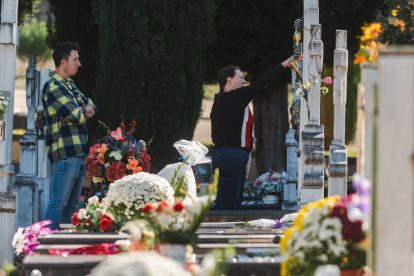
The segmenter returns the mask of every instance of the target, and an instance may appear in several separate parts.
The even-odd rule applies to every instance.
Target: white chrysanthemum
[[[112,151],[109,155],[109,157],[113,157],[114,159],[118,161],[122,159],[123,155],[122,157],[122,153],[121,150],[116,150],[118,151]]]
[[[323,241],[330,239],[337,238],[335,239],[341,238],[341,234],[342,226],[341,221],[337,218],[327,218],[322,221],[318,235],[318,238]]]
[[[171,186],[165,179],[154,174],[143,172],[125,176],[111,184],[107,194],[103,201],[103,205],[108,212],[113,214],[116,220],[121,220],[125,219],[129,220],[134,217],[135,214],[148,203],[152,203],[164,201],[170,204],[174,201],[173,196],[174,192]]]
[[[108,276],[116,275],[123,276],[136,275],[157,276],[161,275],[178,276],[187,276],[191,274],[185,270],[182,265],[170,258],[163,257],[157,253],[150,251],[142,251],[129,254],[108,255],[108,257],[96,267],[92,270],[91,275]]]
[[[83,207],[81,210],[80,208],[77,215],[79,219],[82,219],[86,217],[87,213],[85,209]]]
[[[98,208],[94,210],[94,217],[97,219],[99,219],[103,216],[104,212],[101,208]]]
[[[121,251],[128,251],[131,245],[132,244],[130,240],[118,240],[114,242],[116,243],[114,244],[118,245]]]
[[[23,232],[24,228],[20,228],[20,226],[14,235],[12,242],[12,246],[15,248],[16,255],[18,255],[23,251],[24,243],[24,237]]]
[[[88,200],[88,204],[95,204],[99,203],[99,198],[96,196],[92,196],[94,197],[90,197]]]

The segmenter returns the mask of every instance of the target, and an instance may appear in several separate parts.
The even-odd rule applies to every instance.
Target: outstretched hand
[[[290,57],[281,63],[284,68],[289,67],[290,67],[293,60],[293,56]],[[302,59],[303,61],[303,54],[301,53],[298,58],[297,60],[301,61]]]

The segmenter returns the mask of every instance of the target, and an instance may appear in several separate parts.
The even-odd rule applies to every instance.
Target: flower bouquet
[[[132,120],[127,128],[122,118],[120,126],[112,132],[102,121],[97,121],[107,129],[108,134],[97,141],[90,149],[89,153],[86,158],[86,164],[87,174],[98,192],[89,196],[97,195],[99,197],[104,197],[109,185],[110,184],[126,175],[134,174],[143,171],[149,171],[151,167],[151,158],[147,151],[147,144],[142,140],[138,140],[133,137],[133,134],[136,129],[136,120]]]
[[[165,179],[154,174],[143,172],[132,174],[133,175],[127,175],[111,184],[107,194],[103,201],[103,205],[109,216],[113,217],[116,223],[121,226],[127,222],[135,219],[139,219],[143,217],[142,210],[147,203],[155,203],[164,201],[169,204],[174,203],[174,192],[170,184]]]
[[[78,231],[101,232],[106,232],[118,230],[117,225],[113,223],[112,219],[106,214],[101,203],[100,204],[99,199],[96,195],[88,199],[88,203],[85,208],[81,208],[78,212],[74,213],[71,220],[73,225],[75,225]]]
[[[256,179],[252,185],[251,189],[252,189],[257,192],[256,193],[264,195],[274,194],[274,195],[278,194],[282,194],[281,193],[283,189],[283,185],[287,182],[287,173],[284,171],[280,172],[276,172],[272,170],[268,172],[263,174]]]
[[[281,275],[313,275],[317,267],[321,265],[331,264],[339,266],[339,268],[344,270],[351,269],[360,269],[364,267],[365,263],[366,236],[369,208],[369,193],[367,181],[358,179],[354,183],[357,193],[343,198],[336,196],[329,197],[306,205],[301,209],[292,226],[285,231],[283,237],[280,242],[281,251],[284,261],[281,267]]]
[[[304,84],[306,85],[302,85],[299,83],[297,83],[298,88],[296,90],[296,95],[301,95],[305,98],[306,102],[308,98],[308,94],[311,87],[311,83],[308,81]],[[324,96],[329,93],[328,87],[324,86],[324,85],[320,87],[320,92],[322,96]],[[328,85],[332,84],[332,79],[331,77],[328,77],[321,79],[322,84],[324,84]]]
[[[12,242],[12,245],[15,249],[17,256],[23,252],[26,254],[32,254],[34,250],[39,244],[37,241],[38,238],[42,236],[48,235],[52,233],[57,232],[57,230],[52,230],[47,226],[52,223],[49,219],[44,221],[41,221],[33,224],[33,225],[23,228],[19,227],[17,231],[14,235]]]
[[[210,196],[203,196],[201,197],[186,197],[183,202],[177,202],[174,204],[170,204],[166,202],[160,202],[155,204],[147,203],[143,209],[145,217],[154,230],[157,243],[182,244],[187,244],[194,245],[196,242],[197,236],[196,232],[201,223],[205,218],[214,200],[214,198]]]

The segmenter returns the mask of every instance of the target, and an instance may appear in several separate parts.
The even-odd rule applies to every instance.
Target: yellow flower
[[[289,240],[294,232],[299,230],[298,229],[296,226],[292,226],[290,227],[284,231],[283,237],[281,239],[279,245],[280,243],[280,248],[282,255],[287,249]]]
[[[93,177],[92,179],[93,183],[100,183],[104,181],[104,179],[100,177]]]
[[[392,16],[397,16],[398,14],[398,10],[396,9],[392,9],[390,12]]]

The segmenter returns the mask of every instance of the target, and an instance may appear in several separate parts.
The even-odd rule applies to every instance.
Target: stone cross
[[[303,57],[304,55],[302,77],[304,85],[309,78],[309,74],[308,74],[310,58],[309,53],[309,45],[311,38],[311,26],[319,24],[319,0],[304,0],[304,18],[303,41]],[[306,124],[308,123],[308,114],[307,101],[301,96],[300,107],[300,121],[299,136],[300,146],[303,142],[301,136]],[[300,194],[304,179],[304,160],[301,149],[300,154],[298,161],[298,190]]]
[[[26,101],[28,109],[27,124],[27,128],[25,133],[20,140],[20,168],[19,172],[16,176],[14,185],[15,189],[18,193],[17,220],[17,225],[21,227],[30,225],[35,222],[42,219],[46,211],[49,198],[49,185],[51,174],[51,167],[44,148],[44,138],[42,134],[43,129],[38,129],[35,123],[37,114],[42,111],[41,98],[41,89],[48,78],[49,70],[38,71],[35,67],[35,61],[34,57],[30,57],[29,64],[26,74]]]
[[[283,191],[283,195],[282,210],[297,210],[298,206],[297,201],[298,201],[297,190],[298,168],[298,161],[297,157],[298,147],[299,120],[301,95],[295,95],[297,87],[296,82],[302,83],[301,73],[302,69],[302,64],[296,60],[299,54],[302,53],[302,43],[303,19],[297,19],[294,24],[293,47],[294,57],[296,61],[292,62],[294,66],[292,74],[292,91],[294,98],[290,110],[290,121],[291,125],[286,135],[285,144],[287,148],[287,171],[288,181],[284,184]]]
[[[308,55],[309,62],[308,65],[308,76],[303,80],[309,80],[311,84],[310,90],[308,94],[308,102],[300,109],[308,109],[309,104],[310,119],[304,127],[301,133],[300,147],[301,157],[303,164],[303,172],[302,185],[300,186],[299,199],[301,207],[307,203],[315,201],[324,197],[324,127],[320,123],[320,86],[323,61],[323,45],[320,36],[320,25],[312,25],[312,36],[309,44]],[[301,123],[302,125],[302,116]]]
[[[330,146],[329,172],[328,189],[328,195],[335,195],[346,196],[347,192],[347,177],[348,173],[347,158],[347,148],[345,144],[345,113],[347,93],[347,82],[348,60],[347,39],[347,32],[344,30],[336,30],[336,48],[334,54],[334,75],[333,92],[334,114],[334,132],[332,144]]]

